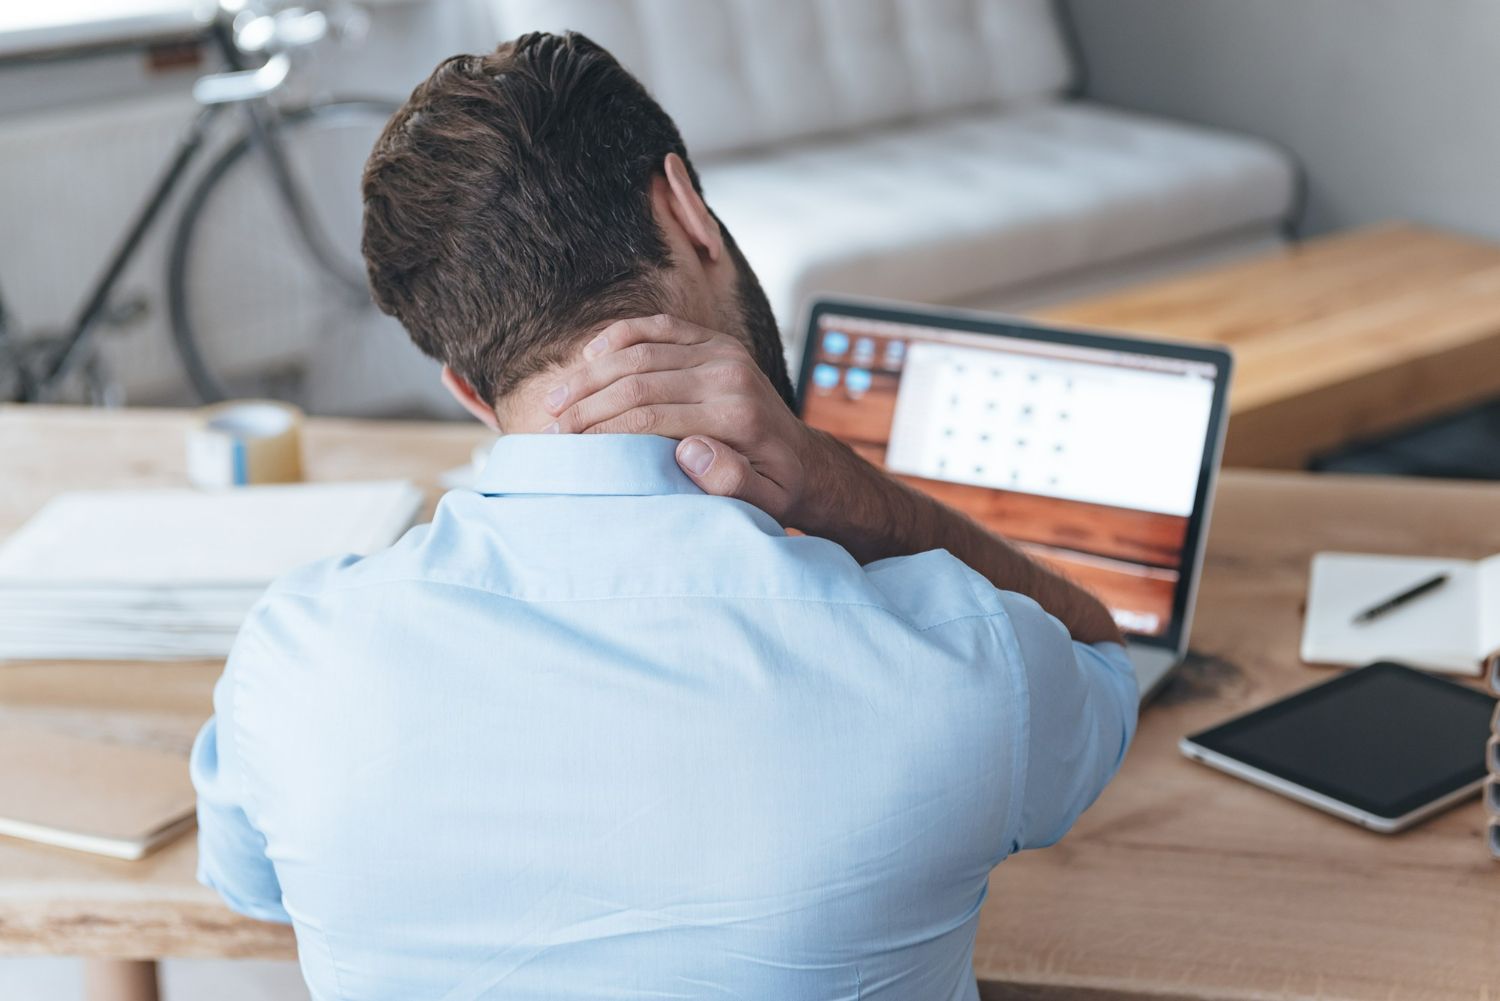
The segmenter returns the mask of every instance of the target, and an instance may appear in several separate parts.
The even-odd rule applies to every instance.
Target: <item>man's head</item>
[[[364,172],[364,252],[371,288],[380,309],[399,318],[421,350],[445,364],[445,383],[479,417],[521,431],[512,402],[535,376],[567,363],[598,328],[618,319],[667,312],[740,338],[788,404],[792,395],[774,319],[760,286],[729,234],[707,208],[680,134],[670,117],[610,54],[582,35],[533,33],[502,45],[491,55],[450,57],[413,93],[379,138]]]

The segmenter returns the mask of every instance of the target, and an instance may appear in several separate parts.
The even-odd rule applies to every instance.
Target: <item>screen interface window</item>
[[[1095,593],[1110,609],[1123,632],[1155,637],[1169,631],[1208,432],[1217,369],[1206,363],[826,314],[819,319],[804,406],[805,421],[847,442],[872,462],[976,519]]]

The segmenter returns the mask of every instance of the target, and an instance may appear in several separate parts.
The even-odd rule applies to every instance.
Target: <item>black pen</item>
[[[1376,619],[1399,607],[1423,595],[1440,587],[1450,579],[1447,573],[1440,573],[1373,606],[1355,616],[1352,622],[1363,623]]]

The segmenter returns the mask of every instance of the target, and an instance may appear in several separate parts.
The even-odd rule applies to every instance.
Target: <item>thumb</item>
[[[707,493],[717,496],[740,499],[770,512],[768,505],[773,499],[769,482],[755,472],[749,461],[742,455],[723,443],[703,436],[692,436],[681,441],[676,450],[677,463],[690,478]]]

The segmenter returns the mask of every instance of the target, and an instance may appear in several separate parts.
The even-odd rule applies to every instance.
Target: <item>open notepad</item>
[[[245,614],[275,577],[304,563],[346,553],[364,555],[389,545],[412,521],[422,502],[421,491],[405,480],[247,487],[218,491],[171,489],[73,492],[55,498],[0,547],[0,659],[191,659],[225,657]]]
[[[1317,554],[1312,561],[1306,620],[1300,649],[1304,662],[1358,666],[1385,658],[1436,671],[1473,675],[1481,674],[1486,657],[1500,645],[1500,555],[1479,561],[1330,552]],[[1355,623],[1357,614],[1441,572],[1449,577],[1444,585],[1369,622]]]

